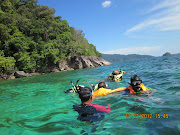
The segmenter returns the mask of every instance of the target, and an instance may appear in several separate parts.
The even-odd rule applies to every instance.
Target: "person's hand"
[[[150,93],[152,94],[148,94],[148,97],[152,96],[154,93],[155,91],[156,93],[156,90],[152,92]]]

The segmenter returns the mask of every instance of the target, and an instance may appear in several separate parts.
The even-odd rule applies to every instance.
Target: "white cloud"
[[[131,32],[137,31],[148,27],[151,27],[161,31],[174,30],[180,30],[180,0],[166,0],[161,3],[153,7],[146,12],[148,13],[152,13],[152,15],[142,22],[127,30],[126,32],[127,34]]]
[[[180,1],[178,0],[164,0],[162,3],[158,4],[157,5],[153,7],[148,11],[149,13],[160,9],[172,7],[172,8],[177,5],[179,5]]]
[[[160,46],[155,46],[151,47],[139,47],[125,48],[113,50],[107,51],[102,52],[102,53],[107,54],[123,54],[121,55],[134,54],[147,55],[160,56],[156,53],[161,50],[162,50],[162,47]]]
[[[106,1],[102,3],[102,6],[105,8],[110,6],[111,5],[111,1]]]

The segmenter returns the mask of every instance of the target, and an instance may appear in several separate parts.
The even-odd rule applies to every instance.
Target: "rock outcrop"
[[[0,80],[15,79],[14,73],[12,74],[1,74],[0,76]]]
[[[14,75],[16,78],[27,77],[28,75],[23,71],[16,71],[14,74]]]
[[[9,75],[0,75],[0,80],[9,79],[11,79],[25,77],[37,75],[40,75],[46,73],[56,72],[72,70],[87,68],[91,68],[101,66],[110,65],[111,63],[99,57],[89,56],[75,56],[68,58],[65,60],[60,62],[58,67],[52,66],[54,67],[50,66],[48,69],[39,71],[39,72],[30,73],[26,73],[23,71],[17,71],[13,74]]]
[[[71,57],[69,61],[68,59],[60,63],[59,66],[60,71],[67,70],[73,70],[87,68],[91,68],[101,66],[110,65],[111,63],[107,61],[106,61],[103,59],[98,57],[90,56],[86,57],[82,56],[73,56],[75,57]]]

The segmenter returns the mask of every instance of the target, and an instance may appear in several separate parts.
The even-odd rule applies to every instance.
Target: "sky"
[[[147,55],[158,56],[162,56],[164,53],[169,52],[172,54],[180,53],[180,0],[38,0],[38,4],[52,8],[56,10],[55,16],[61,16],[63,20],[67,20],[70,26],[83,31],[88,42],[95,45],[97,50],[102,53],[107,54],[124,54],[122,55],[133,54]]]

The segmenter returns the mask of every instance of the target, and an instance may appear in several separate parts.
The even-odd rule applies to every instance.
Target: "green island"
[[[48,68],[51,66],[55,66],[65,59],[74,56],[93,56],[102,57],[102,54],[98,52],[93,44],[88,43],[88,41],[85,37],[83,31],[70,26],[66,20],[62,20],[60,16],[55,16],[55,9],[44,6],[37,4],[37,0],[0,0],[0,74],[9,74],[15,71],[19,70],[27,72],[38,72]]]
[[[171,53],[169,52],[167,52],[162,55],[163,56],[171,56]]]

